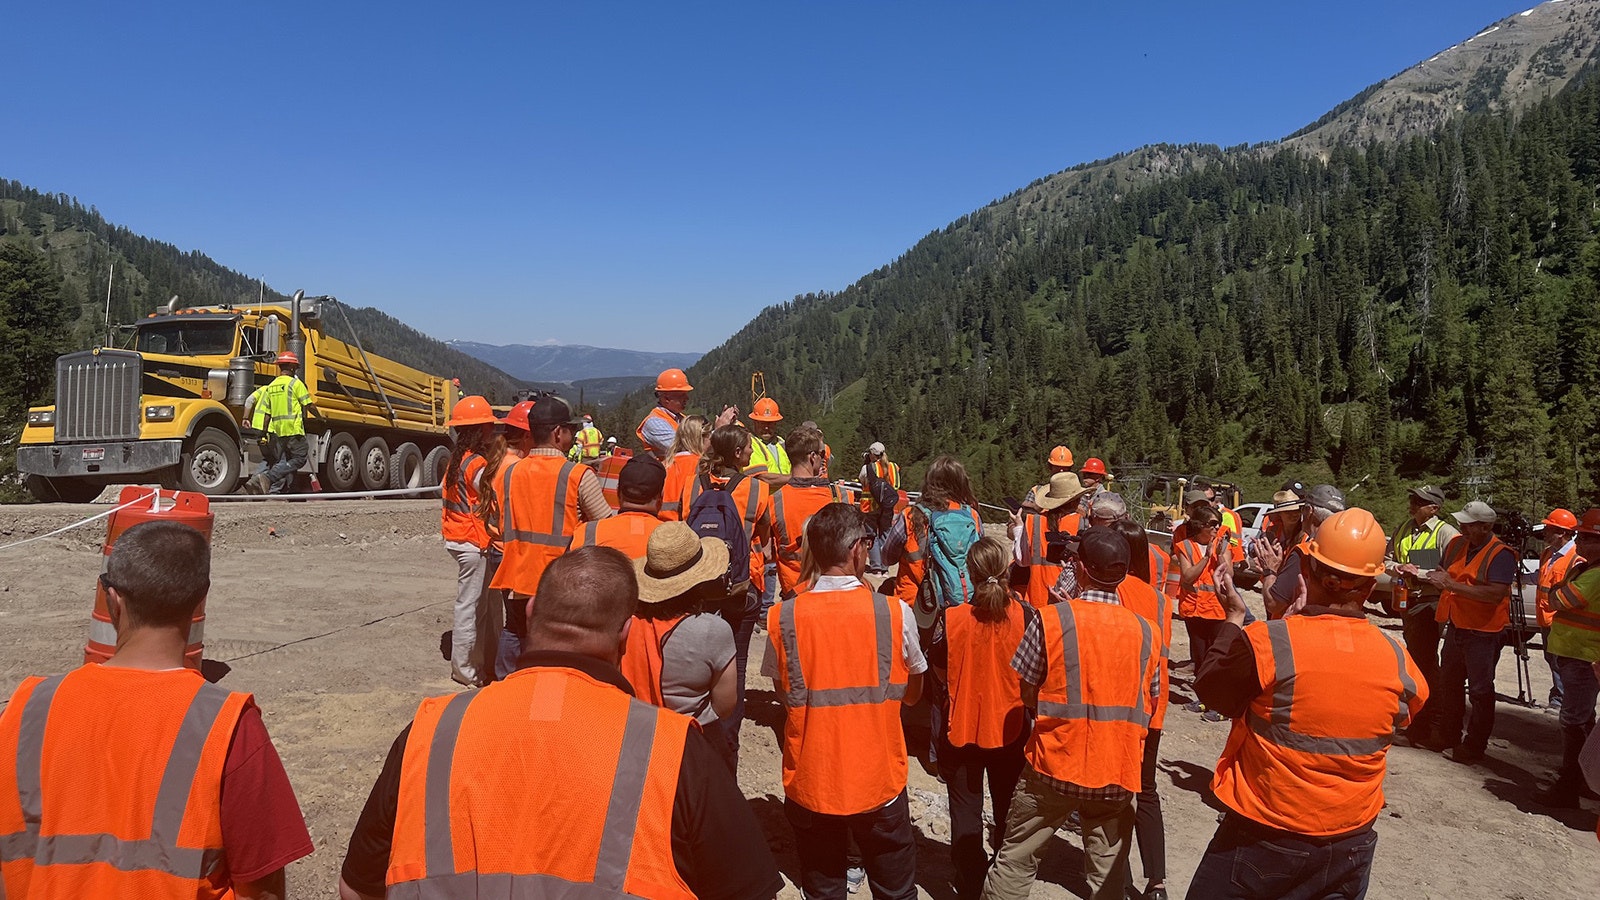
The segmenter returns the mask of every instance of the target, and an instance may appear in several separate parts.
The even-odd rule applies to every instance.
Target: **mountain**
[[[43,193],[14,181],[0,179],[0,245],[39,255],[59,279],[59,298],[66,331],[47,355],[94,346],[105,341],[107,273],[112,267],[110,310],[112,323],[133,322],[177,294],[189,305],[256,302],[264,288],[257,280],[227,268],[197,251],[185,251],[107,222],[95,208],[66,195]],[[401,323],[376,308],[346,308],[350,325],[355,327],[367,349],[419,369],[461,379],[463,389],[506,403],[523,386],[516,378]],[[20,424],[13,410],[39,397],[13,397],[10,408],[0,395],[0,436],[10,436]],[[326,319],[334,333],[348,340],[349,330],[336,311]],[[268,300],[286,301],[288,296],[271,289],[263,290]]]
[[[531,382],[573,383],[581,380],[647,376],[653,377],[666,368],[688,368],[702,356],[698,353],[661,353],[557,344],[525,345],[494,345],[464,341],[449,341],[451,347],[492,365],[520,379]]]
[[[883,439],[915,484],[933,456],[950,451],[965,460],[983,497],[1009,496],[1042,477],[1044,452],[1058,442],[1106,459],[1125,482],[1151,471],[1199,472],[1235,478],[1260,498],[1288,475],[1340,484],[1391,522],[1403,509],[1405,485],[1428,479],[1527,513],[1600,498],[1591,464],[1600,458],[1600,221],[1600,86],[1591,76],[1600,0],[1572,0],[1540,7],[1363,92],[1282,143],[1250,147],[1156,145],[1051,175],[931,233],[899,258],[840,291],[804,295],[766,309],[690,370],[698,398],[746,397],[750,372],[761,371],[790,423],[817,418],[837,453]],[[646,393],[623,402],[601,426],[632,428],[650,401]]]

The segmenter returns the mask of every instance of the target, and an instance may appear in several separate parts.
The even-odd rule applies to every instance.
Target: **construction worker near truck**
[[[503,612],[499,597],[490,597],[488,588],[501,557],[493,547],[488,527],[476,510],[481,503],[495,501],[482,495],[495,490],[488,474],[504,453],[504,442],[493,433],[498,421],[485,398],[473,395],[456,402],[447,425],[452,429],[454,441],[442,484],[441,531],[447,550],[458,565],[458,582],[452,622],[451,655],[451,678],[458,683],[478,688],[492,681]]]
[[[634,566],[616,549],[585,546],[549,563],[536,601],[526,602],[526,648],[515,674],[480,691],[426,699],[392,746],[351,837],[338,884],[341,900],[383,897],[615,897],[736,900],[774,897],[783,885],[763,831],[725,764],[690,718],[634,698],[618,667],[639,600]]]
[[[670,458],[677,429],[685,416],[689,393],[694,390],[682,369],[670,368],[660,373],[655,384],[658,405],[647,414],[635,431],[642,447],[665,464]],[[729,406],[718,416],[714,428],[733,422],[737,415],[737,407]]]
[[[309,447],[304,425],[304,415],[322,416],[311,400],[308,388],[298,377],[300,360],[292,351],[284,351],[275,358],[280,374],[268,384],[258,388],[245,400],[244,415],[253,428],[264,435],[262,468],[245,487],[248,494],[285,493],[295,474],[309,459]]]
[[[1555,613],[1550,602],[1552,593],[1562,582],[1568,569],[1576,557],[1575,536],[1578,520],[1570,510],[1558,508],[1553,510],[1544,518],[1540,535],[1546,547],[1541,552],[1538,574],[1537,617],[1544,646],[1544,655],[1552,677],[1552,685],[1547,697],[1549,707],[1560,707],[1563,702],[1562,680],[1556,662],[1557,656],[1550,651],[1549,639]]]
[[[1595,796],[1583,780],[1579,759],[1588,735],[1595,725],[1595,702],[1600,693],[1600,680],[1596,679],[1595,665],[1600,659],[1600,567],[1589,560],[1600,560],[1600,509],[1590,508],[1576,525],[1574,558],[1557,587],[1548,596],[1553,615],[1547,644],[1561,676],[1563,691],[1560,715],[1563,751],[1562,762],[1555,783],[1534,795],[1535,801],[1557,808],[1577,808],[1580,796]]]
[[[594,469],[565,459],[579,425],[567,402],[550,394],[535,399],[526,419],[532,445],[526,456],[503,468],[495,485],[500,503],[499,535],[503,545],[503,559],[490,584],[493,589],[507,591],[496,669],[500,678],[511,674],[521,653],[521,637],[527,630],[521,614],[528,598],[534,595],[546,567],[568,549],[581,525],[613,514]]]
[[[1472,765],[1483,758],[1495,722],[1495,670],[1503,647],[1502,632],[1509,621],[1509,599],[1519,563],[1513,550],[1492,533],[1497,511],[1482,501],[1471,501],[1453,515],[1462,534],[1444,548],[1439,567],[1428,572],[1426,579],[1441,591],[1436,617],[1445,627],[1438,691],[1435,695],[1434,734],[1421,745],[1428,749],[1444,749],[1454,761]],[[1467,717],[1463,688],[1472,708]],[[1465,737],[1461,734],[1464,716],[1467,720]]]
[[[193,616],[208,594],[211,552],[205,537],[193,527],[168,520],[133,525],[116,540],[100,579],[115,635],[115,652],[105,663],[85,665],[64,675],[25,678],[0,714],[0,895],[16,900],[51,900],[71,898],[280,898],[286,896],[285,867],[314,850],[292,787],[252,696],[211,684],[184,663]]]
[[[870,535],[860,510],[835,502],[815,513],[805,527],[806,541],[820,572],[810,589],[770,609],[766,623],[770,638],[762,666],[786,712],[782,735],[782,777],[785,813],[795,834],[800,886],[806,898],[841,900],[846,896],[847,848],[851,835],[856,839],[875,900],[913,900],[916,896],[916,837],[906,795],[908,758],[901,722],[901,708],[917,704],[927,663],[919,644],[914,614],[907,604],[872,590],[864,581]]]
[[[1131,547],[1121,534],[1109,528],[1085,528],[1076,558],[1078,596],[1043,608],[1027,621],[1011,666],[1021,678],[1023,702],[1038,713],[1025,750],[1026,765],[1008,811],[1003,840],[983,888],[984,900],[1026,900],[1039,864],[1055,832],[1076,813],[1084,845],[1083,866],[1090,899],[1123,900],[1135,818],[1134,795],[1140,790],[1145,738],[1160,692],[1160,634],[1156,626],[1125,605],[1118,592],[1128,575]],[[1150,587],[1141,583],[1136,588],[1151,605]]]
[[[1232,718],[1231,729],[1211,783],[1211,791],[1227,810],[1190,883],[1189,900],[1279,900],[1283,898],[1359,898],[1365,895],[1377,839],[1373,824],[1385,804],[1382,789],[1388,749],[1395,734],[1427,699],[1428,685],[1399,643],[1367,620],[1364,607],[1383,568],[1386,539],[1382,528],[1367,510],[1351,509],[1329,517],[1310,541],[1298,583],[1308,599],[1298,615],[1245,625],[1246,607],[1225,569],[1218,590],[1228,618],[1199,668],[1195,689],[1208,706]]]

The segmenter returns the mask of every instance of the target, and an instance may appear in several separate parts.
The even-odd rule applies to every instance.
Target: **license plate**
[[[86,461],[100,461],[104,459],[105,455],[105,448],[85,448],[82,452],[82,459]]]

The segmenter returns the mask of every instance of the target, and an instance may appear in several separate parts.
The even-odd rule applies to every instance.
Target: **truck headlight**
[[[146,417],[147,421],[159,422],[172,421],[175,417],[175,406],[171,405],[165,405],[161,406],[152,406],[146,407]]]
[[[44,411],[30,411],[27,415],[27,424],[30,426],[53,426],[55,419],[55,414],[54,410],[46,410]]]

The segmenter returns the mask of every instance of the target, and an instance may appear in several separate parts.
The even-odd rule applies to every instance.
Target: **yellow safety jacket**
[[[751,458],[745,470],[749,475],[763,472],[786,475],[791,473],[791,466],[782,437],[778,437],[775,444],[768,445],[759,437],[752,435]]]
[[[578,432],[575,447],[579,452],[579,459],[597,459],[601,454],[601,449],[603,445],[603,434],[591,424],[585,426]]]
[[[296,376],[280,375],[269,384],[257,389],[253,395],[254,401],[251,422],[253,428],[279,436],[304,435],[304,408],[310,401],[309,390]]]

